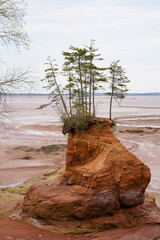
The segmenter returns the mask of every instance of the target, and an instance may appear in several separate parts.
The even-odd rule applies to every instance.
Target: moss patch
[[[50,175],[47,179],[47,181],[49,181],[53,180],[59,176],[59,174],[54,174],[56,175]]]
[[[14,211],[16,209],[18,209],[22,201],[23,197],[22,195],[18,195],[13,193],[11,193],[0,191],[0,214],[3,214],[8,215]]]
[[[2,194],[1,192],[0,197],[0,202],[4,202],[12,199],[14,195],[12,193]]]
[[[60,151],[64,151],[66,149],[66,145],[64,144],[56,144],[58,145],[54,144],[56,145],[52,145],[42,146],[42,147],[37,149],[31,148],[30,148],[24,151],[27,152],[34,152],[32,151],[37,152],[42,152],[46,154],[54,153],[55,154],[59,152]]]
[[[65,166],[59,166],[61,167],[57,167],[55,168],[50,170],[43,175],[48,177],[47,178],[46,180],[49,181],[53,180],[59,176],[60,176],[63,171],[65,170]]]
[[[158,193],[150,193],[150,196],[154,197],[156,200],[156,202],[159,208],[160,208],[160,194]]]
[[[54,153],[59,152],[57,151],[62,151],[66,149],[66,145],[62,144],[58,144],[60,145],[54,145],[42,146],[41,148],[37,150],[38,152],[38,150],[44,152],[45,154]]]
[[[10,187],[2,189],[3,192],[5,192],[17,194],[25,195],[28,189],[29,189],[29,185],[22,185],[20,186],[14,187]]]
[[[0,214],[10,215],[11,214],[20,211],[24,196],[31,185],[36,182],[41,181],[50,181],[61,175],[62,171],[63,172],[65,168],[65,166],[63,165],[54,168],[48,171],[43,174],[38,175],[26,181],[25,183],[15,187],[7,187],[3,189],[0,189]],[[32,200],[37,202],[37,198],[35,199]]]
[[[57,167],[56,167],[46,172],[44,175],[48,175],[56,173],[61,167],[59,166]]]

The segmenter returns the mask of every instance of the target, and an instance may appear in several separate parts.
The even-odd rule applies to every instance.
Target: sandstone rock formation
[[[95,118],[90,121],[88,130],[82,131],[75,131],[68,134],[68,142],[66,156],[66,167],[65,171],[61,177],[52,181],[44,183],[38,183],[31,186],[25,197],[22,211],[33,217],[36,217],[44,219],[61,220],[86,219],[104,216],[107,215],[114,215],[120,208],[131,208],[143,203],[145,190],[150,180],[150,169],[140,161],[135,155],[131,154],[113,134],[111,128],[113,122],[109,120]]]

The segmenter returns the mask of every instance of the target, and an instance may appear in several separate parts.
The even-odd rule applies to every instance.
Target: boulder
[[[114,123],[110,120],[96,118],[91,120],[87,130],[83,131],[77,130],[71,131],[68,135],[68,142],[66,154],[66,167],[64,172],[61,177],[49,182],[42,182],[32,185],[25,196],[23,206],[23,212],[27,213],[30,216],[45,219],[59,220],[61,221],[77,219],[86,219],[100,217],[108,215],[115,215],[117,210],[128,208],[132,208],[141,204],[143,204],[144,200],[145,189],[150,181],[150,169],[134,155],[128,151],[114,135],[111,128]]]

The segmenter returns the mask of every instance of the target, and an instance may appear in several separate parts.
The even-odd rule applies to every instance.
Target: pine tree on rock
[[[45,107],[53,103],[57,105],[61,102],[63,107],[63,110],[61,112],[62,115],[66,114],[69,118],[69,115],[67,107],[65,101],[63,97],[63,93],[61,87],[58,83],[57,80],[58,68],[56,62],[55,64],[55,60],[52,61],[50,57],[47,58],[48,62],[45,64],[48,66],[46,70],[45,68],[46,75],[45,78],[40,81],[45,81],[47,82],[47,86],[46,84],[45,89],[50,91],[50,102],[48,104],[44,104],[40,106],[40,109]]]
[[[121,60],[116,60],[118,61],[114,61],[110,64],[109,69],[108,81],[110,85],[110,92],[106,93],[110,95],[110,99],[109,114],[109,118],[112,119],[112,108],[113,98],[117,99],[121,99],[125,98],[125,94],[128,90],[127,85],[130,81],[125,75],[126,73],[124,69],[119,65],[119,61]]]

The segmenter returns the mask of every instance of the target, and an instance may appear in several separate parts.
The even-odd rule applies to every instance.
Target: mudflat
[[[41,173],[55,166],[65,164],[65,151],[54,152],[47,154],[44,151],[38,150],[43,146],[63,144],[67,144],[67,136],[62,135],[62,124],[54,108],[50,106],[44,109],[40,110],[37,109],[40,105],[47,102],[47,96],[12,96],[8,99],[9,105],[9,118],[5,120],[6,122],[6,128],[3,130],[0,142],[0,186],[15,185],[21,183],[37,174]],[[127,148],[130,151],[151,168],[152,179],[148,189],[150,191],[160,192],[160,173],[159,175],[160,165],[159,159],[160,153],[160,96],[142,96],[133,98],[133,97],[127,98],[122,102],[120,106],[115,102],[113,108],[113,117],[115,120],[117,126],[113,129],[114,133]],[[109,105],[109,99],[104,96],[98,96],[96,99],[97,115],[101,117],[107,117],[107,109]]]
[[[55,111],[51,106],[41,110],[36,109],[41,105],[47,102],[47,96],[12,96],[8,99],[9,107],[9,118],[5,119],[5,127],[2,132],[2,136],[0,142],[0,189],[12,186],[17,186],[34,177],[58,166],[65,165],[65,147],[68,138],[61,133],[62,128],[62,124]],[[159,160],[160,152],[160,96],[145,96],[141,97],[134,97],[127,98],[119,105],[115,102],[113,108],[113,116],[117,125],[113,130],[116,137],[125,145],[127,149],[133,153],[142,161],[149,166],[151,170],[152,178],[147,190],[157,196],[156,200],[159,205],[160,197],[160,164]],[[11,239],[20,239],[25,236],[25,239],[98,239],[138,239],[137,235],[145,237],[144,239],[154,239],[155,235],[160,238],[160,226],[144,226],[139,228],[124,230],[113,230],[101,233],[81,235],[69,236],[58,235],[48,236],[41,232],[37,232],[37,235],[32,234],[28,235],[25,231],[30,231],[30,225],[25,224],[22,228],[27,230],[21,230],[21,237],[16,231],[16,225],[20,226],[18,222],[9,218],[1,215],[1,219],[0,223],[2,226],[0,232],[0,239],[6,239],[7,235]],[[109,105],[109,100],[107,97],[100,96],[96,97],[97,115],[101,117],[107,117],[107,109]],[[11,231],[6,233],[4,228],[5,224],[12,225],[14,221],[15,227],[8,227]],[[150,231],[152,236],[146,235],[144,234]],[[4,209],[0,209],[2,213]],[[38,231],[44,231],[40,229]]]

